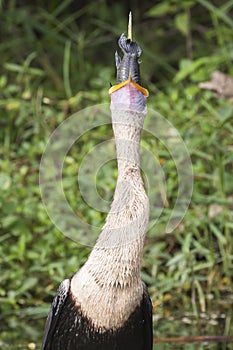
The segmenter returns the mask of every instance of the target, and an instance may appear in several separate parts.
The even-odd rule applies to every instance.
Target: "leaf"
[[[147,13],[149,16],[154,17],[159,17],[165,15],[169,13],[175,12],[176,8],[174,5],[169,4],[169,2],[165,2],[165,1],[161,3],[152,7]]]
[[[38,281],[37,277],[30,277],[26,279],[24,279],[24,281],[21,287],[16,291],[16,295],[19,295],[24,293],[30,289],[31,289],[37,285]]]
[[[187,59],[182,59],[180,62],[180,68],[179,72],[175,75],[174,80],[175,83],[177,83],[183,80],[193,73],[197,71],[200,67],[205,65],[208,67],[211,65],[213,65],[213,67],[220,62],[219,58],[212,56],[214,57],[202,57],[194,61]]]
[[[40,69],[38,68],[26,67],[18,65],[19,64],[12,63],[8,62],[10,63],[6,63],[3,65],[5,69],[6,69],[12,72],[25,73],[26,73],[37,76],[43,76],[44,74],[44,72]]]
[[[11,184],[11,180],[10,176],[9,176],[5,173],[0,173],[0,190],[6,190],[10,188]]]
[[[170,259],[166,265],[169,266],[174,265],[181,261],[185,259],[185,254],[183,253],[179,253],[177,254],[171,259]]]
[[[175,18],[175,24],[177,28],[182,34],[186,36],[188,35],[188,31],[189,21],[187,13],[183,12],[185,13],[178,14]]]
[[[227,243],[226,239],[222,233],[217,226],[212,223],[210,223],[210,227],[212,231],[218,240],[220,243],[221,241],[221,244],[225,245]]]
[[[194,282],[197,289],[201,310],[203,313],[206,312],[206,304],[205,297],[201,284],[200,285],[199,281],[195,280],[195,282]]]
[[[186,237],[185,238],[182,249],[184,253],[189,253],[190,251],[190,246],[192,241],[192,237],[191,233],[188,233]]]
[[[8,228],[14,224],[18,221],[18,216],[14,214],[10,215],[9,215],[3,218],[2,219],[2,227],[4,228]]]
[[[203,0],[197,0],[201,5],[207,9],[217,17],[221,19],[232,28],[233,28],[233,22],[230,16],[227,16],[225,13],[219,6],[217,7],[212,4],[211,1]]]

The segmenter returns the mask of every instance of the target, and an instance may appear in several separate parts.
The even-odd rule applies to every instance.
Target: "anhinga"
[[[140,85],[139,63],[138,59],[142,51],[137,42],[132,41],[131,14],[129,20],[128,39],[123,33],[118,42],[123,54],[122,61],[116,52],[117,84],[110,89],[111,101],[112,124],[115,137],[118,167],[118,177],[113,202],[104,226],[96,243],[86,263],[71,279],[67,279],[62,282],[58,290],[46,322],[42,350],[131,350],[152,350],[152,308],[150,298],[146,287],[140,277],[140,270],[145,236],[147,229],[149,214],[149,204],[140,173],[140,137],[146,112],[146,99],[149,92]]]

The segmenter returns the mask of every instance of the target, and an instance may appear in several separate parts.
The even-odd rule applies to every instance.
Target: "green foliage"
[[[50,220],[42,203],[38,183],[39,164],[49,136],[54,129],[71,114],[87,106],[109,101],[108,90],[110,81],[115,82],[114,55],[116,39],[126,28],[128,7],[124,2],[111,2],[110,8],[105,1],[76,2],[70,1],[23,1],[20,6],[15,0],[0,3],[1,36],[0,51],[1,70],[0,75],[0,231],[0,268],[1,272],[0,295],[0,318],[4,321],[0,343],[0,347],[4,349],[10,339],[17,344],[21,333],[22,347],[27,348],[29,342],[39,342],[43,331],[43,323],[56,288],[62,279],[72,275],[86,260],[91,248],[79,245],[63,236]],[[227,314],[224,334],[230,334],[232,316],[229,305],[216,304],[232,292],[233,256],[232,194],[233,190],[232,176],[233,164],[232,139],[233,127],[232,123],[233,107],[229,100],[216,99],[212,92],[200,91],[198,82],[208,80],[212,71],[219,69],[233,76],[232,63],[233,54],[232,37],[232,1],[189,1],[167,0],[153,5],[149,2],[136,1],[133,9],[135,28],[133,33],[143,48],[142,81],[150,90],[149,107],[157,110],[178,129],[191,155],[194,173],[194,189],[191,203],[184,219],[173,233],[164,235],[163,228],[175,202],[177,193],[177,177],[175,165],[164,146],[147,137],[143,141],[151,151],[156,152],[167,181],[167,205],[157,225],[150,230],[146,243],[142,275],[149,286],[155,308],[155,314],[166,314],[166,309],[175,310],[185,303],[184,311],[191,311],[198,318],[201,312],[207,313],[213,311]],[[78,147],[67,155],[64,172],[66,178],[65,191],[71,207],[81,215],[92,225],[103,224],[105,215],[91,209],[79,198],[76,178],[77,166],[91,147],[99,142],[111,137],[111,130],[104,126],[81,138]],[[112,161],[103,167],[98,174],[98,191],[106,200],[110,200],[114,190],[116,175],[116,164]],[[167,334],[167,328],[163,325],[159,334]]]

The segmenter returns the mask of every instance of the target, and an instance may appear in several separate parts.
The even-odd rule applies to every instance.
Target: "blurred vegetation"
[[[88,1],[23,1],[9,0],[0,2],[0,21],[1,31],[0,54],[0,196],[1,228],[0,261],[1,276],[0,291],[0,320],[1,324],[0,347],[8,349],[31,346],[30,342],[39,344],[43,331],[43,324],[50,303],[61,280],[73,274],[86,260],[91,249],[65,238],[50,220],[42,203],[38,183],[39,164],[49,136],[56,127],[71,114],[96,103],[109,102],[108,90],[110,82],[115,83],[114,53],[117,47],[117,38],[126,28],[129,8],[133,11],[134,25],[134,36],[143,48],[141,71],[143,84],[150,92],[148,107],[155,109],[173,123],[183,137],[191,156],[194,173],[194,188],[192,200],[185,218],[172,234],[164,234],[160,223],[150,230],[146,242],[142,276],[149,286],[155,313],[168,318],[183,305],[181,313],[190,312],[198,319],[205,317],[207,325],[209,312],[215,312],[217,325],[211,332],[228,335],[232,332],[233,220],[233,183],[232,179],[233,161],[233,101],[216,98],[212,92],[199,90],[198,83],[209,79],[211,72],[218,69],[233,77],[232,7],[233,1],[181,0],[116,2],[104,0]],[[96,143],[112,135],[110,128],[102,127],[83,137],[76,148],[71,151],[64,174],[69,181],[66,191],[71,206],[77,210],[77,203],[86,221],[92,223],[104,223],[104,215],[93,211],[78,198],[76,181],[77,167],[85,153]],[[174,205],[177,181],[174,165],[165,149],[160,145],[156,151],[167,180],[168,204]],[[115,163],[111,161],[103,170],[98,185],[103,194],[111,197],[114,190],[116,174]],[[156,331],[155,335],[172,335],[172,329],[163,325],[162,331]],[[194,327],[190,332],[198,334],[208,332],[208,328]],[[144,140],[153,150],[153,144],[149,138]],[[222,316],[221,327],[217,323]],[[166,212],[161,220],[166,220]],[[179,332],[174,326],[174,333]]]

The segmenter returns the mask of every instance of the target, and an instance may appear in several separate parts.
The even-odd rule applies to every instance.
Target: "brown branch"
[[[154,338],[154,343],[168,343],[172,342],[177,343],[186,342],[184,343],[193,342],[214,342],[218,343],[225,342],[233,342],[233,336],[220,336],[216,335],[210,336],[206,335],[208,336],[201,336],[183,337],[179,337],[161,338]]]
[[[214,71],[211,76],[211,80],[206,82],[203,82],[199,83],[199,87],[203,89],[212,90],[216,91],[218,95],[218,97],[225,98],[232,98],[233,96],[233,78],[219,71]]]

